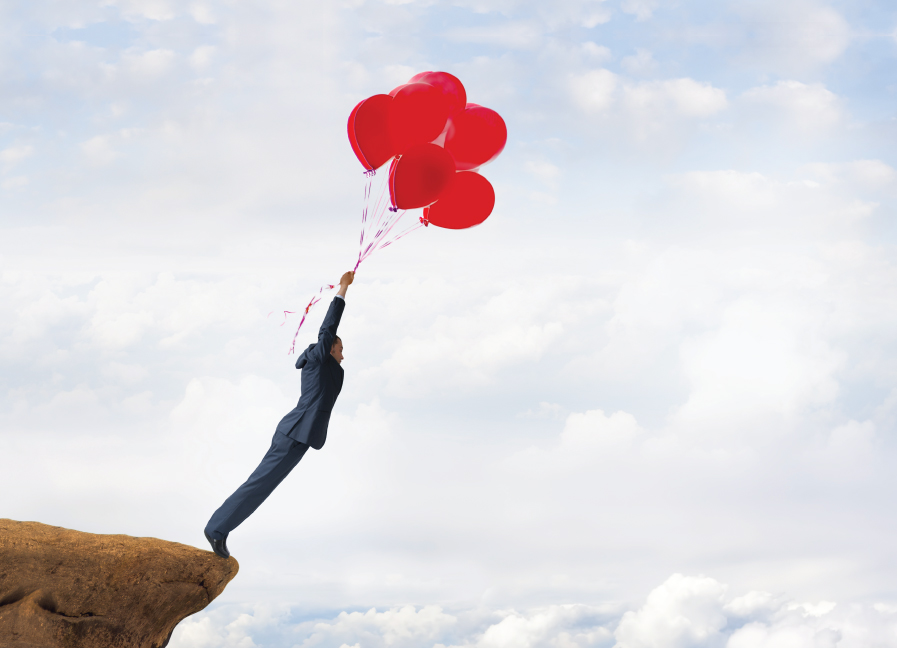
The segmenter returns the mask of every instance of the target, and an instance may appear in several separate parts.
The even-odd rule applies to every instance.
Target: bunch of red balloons
[[[422,72],[387,94],[378,94],[362,101],[353,109],[348,122],[348,136],[354,152],[366,170],[374,171],[392,159],[389,171],[389,188],[393,209],[424,208],[424,221],[444,228],[461,229],[480,224],[491,214],[495,200],[494,188],[476,170],[499,155],[506,143],[507,131],[504,121],[497,112],[479,105],[467,102],[466,91],[458,78],[445,72]]]

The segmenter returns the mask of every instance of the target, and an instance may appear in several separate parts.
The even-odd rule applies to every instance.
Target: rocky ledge
[[[166,645],[176,625],[186,617],[203,609],[222,592],[239,570],[235,558],[224,560],[209,551],[153,538],[91,534],[38,523],[0,519],[0,646],[7,648],[161,648]]]

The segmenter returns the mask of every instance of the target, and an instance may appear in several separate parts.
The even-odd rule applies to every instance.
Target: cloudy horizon
[[[299,377],[287,353],[296,321],[267,315],[304,307],[313,292],[355,264],[364,177],[345,136],[346,119],[354,104],[428,69],[459,76],[471,101],[496,109],[509,125],[507,148],[481,171],[496,188],[496,210],[482,226],[462,231],[423,228],[365,261],[348,293],[342,325],[346,378],[323,450],[309,453],[269,500],[227,540],[242,569],[218,600],[175,630],[173,648],[332,647],[859,647],[897,645],[894,494],[897,487],[897,271],[894,222],[897,193],[897,9],[883,1],[560,0],[368,1],[332,3],[136,0],[0,3],[0,440],[0,516],[93,532],[151,536],[207,548],[201,529],[213,511],[256,466],[278,422],[299,397]],[[313,340],[326,308],[319,306],[299,335],[299,346]]]

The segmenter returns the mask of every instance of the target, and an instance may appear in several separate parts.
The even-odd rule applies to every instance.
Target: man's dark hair
[[[342,342],[340,337],[339,336],[335,336],[333,341],[332,346],[336,344],[338,342]]]

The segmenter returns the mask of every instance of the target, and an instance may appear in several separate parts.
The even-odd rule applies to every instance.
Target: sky
[[[0,6],[0,516],[93,532],[151,536],[207,548],[201,531],[211,514],[257,465],[278,422],[299,397],[299,376],[287,351],[298,320],[278,314],[301,309],[319,287],[354,266],[365,179],[346,139],[346,120],[354,104],[428,69],[449,71],[464,82],[469,100],[500,112],[510,133],[504,153],[481,171],[496,187],[497,207],[486,223],[468,230],[421,229],[365,261],[348,293],[342,324],[346,377],[323,450],[310,452],[263,506],[227,540],[242,570],[216,602],[178,625],[172,648],[846,648],[897,645],[897,561],[894,557],[897,438],[897,6],[885,0],[578,0],[336,1],[10,0]],[[300,347],[313,341],[325,309],[319,306],[298,336]]]

